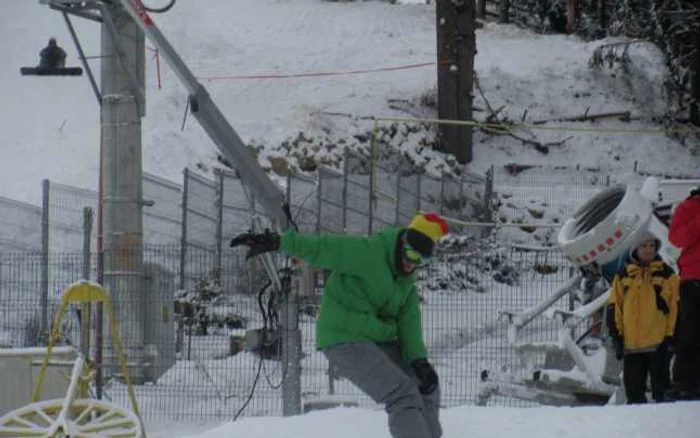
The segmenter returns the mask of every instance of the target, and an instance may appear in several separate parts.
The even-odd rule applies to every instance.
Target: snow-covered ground
[[[696,438],[699,423],[697,417],[700,401],[673,404],[636,406],[569,408],[512,408],[494,407],[484,408],[465,406],[445,410],[440,414],[445,438],[473,437],[478,438],[583,438],[597,437],[614,438],[650,438],[664,436],[679,438]],[[331,411],[310,413],[303,416],[287,418],[248,418],[211,428],[201,425],[189,425],[182,431],[185,438],[228,438],[234,436],[244,436],[248,438],[326,438],[330,436],[337,438],[390,438],[384,412],[345,408],[339,408]],[[151,438],[170,437],[173,430],[159,424],[148,433]]]

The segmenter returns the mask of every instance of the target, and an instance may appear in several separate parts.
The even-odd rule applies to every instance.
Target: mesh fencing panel
[[[143,223],[144,243],[151,244],[172,244],[180,242],[182,234],[182,186],[162,178],[145,173],[142,180],[143,186],[143,196],[145,200],[154,202],[153,206],[146,206],[143,210]]]
[[[178,245],[147,247],[143,253],[144,265],[148,267],[149,277],[142,285],[148,293],[138,294],[139,314],[116,315],[128,351],[133,345],[133,340],[127,337],[129,325],[139,325],[150,345],[146,352],[158,352],[158,356],[152,356],[147,375],[155,376],[157,384],[136,385],[136,390],[144,420],[218,421],[232,418],[253,394],[243,416],[281,415],[281,394],[282,368],[273,346],[262,361],[257,352],[243,350],[244,331],[264,327],[258,296],[267,280],[264,276],[249,277],[245,288],[232,290],[202,281],[192,286],[188,298],[172,302],[176,285]],[[442,382],[442,404],[447,407],[474,403],[479,390],[479,376],[483,370],[517,369],[521,364],[506,342],[507,322],[499,317],[499,310],[522,310],[551,295],[570,279],[569,264],[560,252],[534,253],[511,248],[493,249],[493,242],[484,241],[475,248],[439,253],[434,262],[419,274],[418,289],[423,298],[422,309],[425,340]],[[35,346],[40,341],[37,318],[41,263],[39,255],[14,253],[0,255],[0,344],[7,347]],[[332,394],[358,400],[362,406],[375,407],[372,402],[345,380],[329,381],[327,360],[315,347],[315,314],[309,301],[299,314],[302,336],[302,392],[304,402]],[[61,291],[81,277],[83,255],[79,253],[61,253],[50,256],[52,271],[64,271],[52,281],[52,288]],[[556,340],[557,332],[553,321],[542,316],[531,323],[523,333],[527,340]],[[104,397],[128,408],[127,390],[116,375],[104,382]],[[79,313],[72,307],[61,329],[63,346],[68,342],[79,345]],[[227,264],[242,272],[256,272],[256,260],[244,261],[240,252],[224,253]],[[189,260],[194,271],[204,272],[212,266],[212,254],[198,253]],[[493,398],[488,404],[512,406],[524,404],[513,399]],[[57,293],[49,301],[49,315],[52,320],[59,306]],[[119,312],[135,306],[120,298]],[[175,326],[181,326],[180,341],[175,338]],[[265,307],[269,293],[260,295]],[[564,299],[559,307],[567,308],[568,302]],[[255,384],[258,367],[262,370]]]
[[[322,166],[318,170],[318,175],[319,179],[317,200],[318,204],[317,231],[343,231],[344,225],[343,203],[344,183],[344,176]],[[348,218],[350,217],[350,206],[346,207]],[[349,226],[346,231],[351,232]]]
[[[46,181],[48,185],[49,231],[49,247],[51,251],[61,252],[81,251],[84,243],[84,207],[91,207],[94,214],[98,210],[98,196],[97,192]],[[93,226],[92,239],[93,251],[97,249],[97,229]]]
[[[186,243],[191,246],[203,249],[212,250],[216,244],[216,229],[217,213],[216,209],[217,195],[217,186],[214,181],[210,180],[188,170],[185,185],[187,189],[186,195],[187,208],[186,213]]]
[[[548,207],[558,209],[562,215],[567,217],[572,216],[576,209],[609,184],[608,174],[598,169],[542,166],[532,167],[524,166],[523,170],[510,167],[495,168],[494,183],[495,190],[501,195],[507,197],[509,201],[522,206],[543,203]]]
[[[441,195],[441,180],[438,178],[431,175],[423,174],[420,180],[420,209],[424,211],[441,212],[441,207],[440,203]]]
[[[317,194],[318,186],[316,179],[298,174],[290,174],[287,179],[287,184],[288,188],[287,195],[287,201],[290,206],[293,218],[300,230],[309,231],[315,231],[317,223],[316,218],[318,210],[318,198]]]
[[[375,173],[374,184],[373,224],[372,229],[377,230],[398,224],[396,214],[397,210],[399,173],[399,162],[386,162],[388,163],[377,164]]]
[[[360,235],[369,233],[372,216],[370,207],[371,201],[371,168],[366,157],[350,150],[346,149],[346,170],[345,174],[346,184],[346,197],[345,201],[346,217],[345,225],[347,233]]]
[[[0,252],[11,252],[16,251],[37,252],[41,251],[42,241],[42,210],[40,207],[6,198],[0,196]]]
[[[397,223],[402,224],[408,223],[413,216],[420,208],[421,199],[420,195],[421,173],[411,165],[404,159],[398,171],[399,178],[397,196]]]

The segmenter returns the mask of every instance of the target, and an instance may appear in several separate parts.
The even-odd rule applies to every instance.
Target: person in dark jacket
[[[657,255],[661,242],[648,232],[639,244],[631,250],[629,261],[614,278],[608,306],[608,328],[615,347],[618,360],[623,360],[623,380],[628,404],[646,403],[647,375],[651,381],[652,398],[657,402],[663,402],[670,383],[670,348],[675,329],[678,306],[678,277],[674,270]]]
[[[679,204],[672,215],[668,238],[670,242],[681,250],[678,265],[680,273],[680,298],[678,322],[675,341],[675,356],[673,370],[673,384],[667,395],[671,400],[700,399],[700,186],[691,192],[689,197]]]
[[[417,214],[406,228],[388,228],[366,237],[335,234],[312,235],[288,230],[280,236],[269,231],[261,234],[245,233],[233,239],[230,246],[244,245],[249,247],[248,257],[276,250],[308,262],[312,266],[332,271],[326,283],[316,326],[316,346],[322,351],[339,375],[345,378],[386,408],[391,435],[396,438],[439,438],[442,434],[439,418],[439,386],[437,374],[428,360],[422,332],[420,304],[416,288],[416,268],[431,259],[436,242],[449,231],[446,222],[436,214]]]
[[[47,46],[40,51],[40,63],[38,67],[48,69],[57,69],[65,67],[66,53],[62,48],[57,45],[56,38],[50,38]]]

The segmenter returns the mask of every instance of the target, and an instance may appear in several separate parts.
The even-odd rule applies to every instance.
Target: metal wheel
[[[39,437],[50,438],[59,437],[82,438],[112,437],[143,438],[141,423],[135,414],[121,407],[100,400],[84,399],[74,400],[65,414],[62,412],[64,399],[55,399],[30,404],[9,412],[0,418],[0,437]]]

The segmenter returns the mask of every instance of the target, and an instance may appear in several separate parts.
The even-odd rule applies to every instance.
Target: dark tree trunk
[[[438,118],[444,120],[472,121],[472,99],[475,46],[475,5],[473,1],[437,0],[436,7],[438,74]],[[472,160],[472,126],[460,125],[440,124],[438,128],[438,148],[445,152],[454,154],[459,164],[466,164]]]
[[[577,31],[580,18],[580,0],[566,0],[566,33],[572,34]]]
[[[691,73],[691,82],[690,87],[691,99],[689,115],[691,123],[697,126],[700,126],[700,27],[696,27],[694,39],[694,56],[690,67]]]
[[[486,0],[477,0],[476,5],[476,17],[482,20],[486,18]]]
[[[510,9],[510,0],[500,0],[499,5],[499,23],[509,23],[510,19],[509,11]]]

